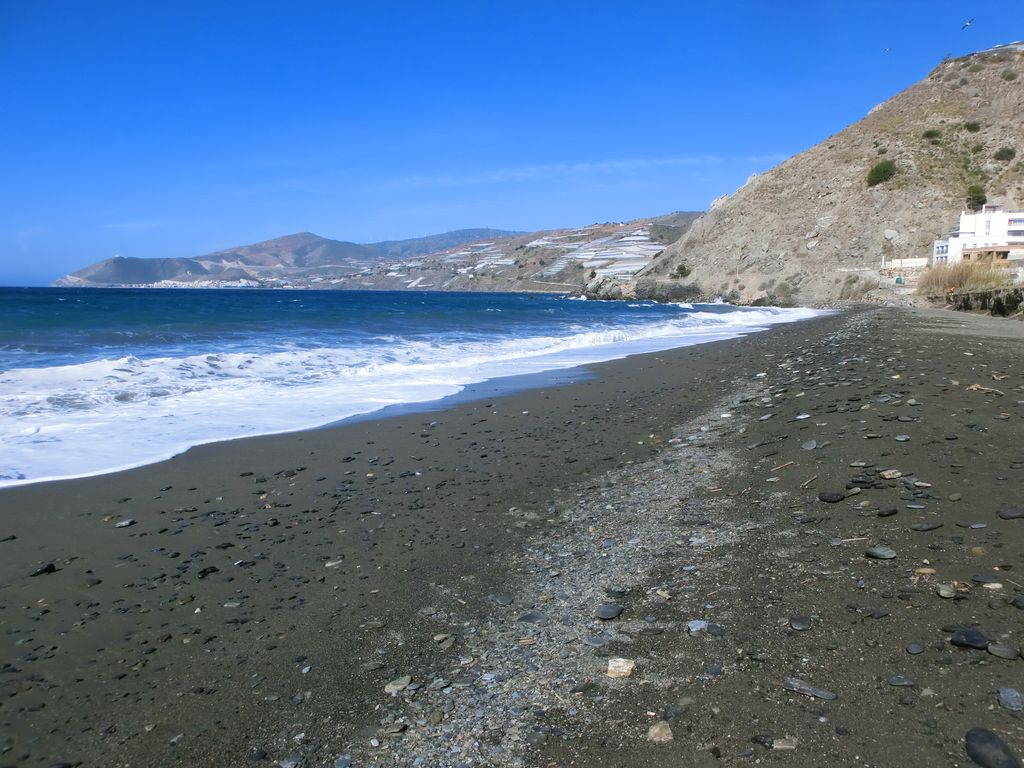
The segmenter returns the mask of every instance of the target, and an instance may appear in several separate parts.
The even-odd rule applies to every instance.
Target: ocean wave
[[[347,346],[294,347],[269,351],[216,351],[150,358],[134,355],[50,367],[8,369],[0,375],[0,486],[27,481],[94,474],[160,460],[200,443],[310,428],[396,404],[430,401],[458,392],[466,385],[494,378],[559,369],[730,336],[819,314],[812,310],[761,309],[694,312],[638,324],[589,329],[577,326],[571,333],[485,340],[450,335],[431,339],[390,338],[389,342]]]

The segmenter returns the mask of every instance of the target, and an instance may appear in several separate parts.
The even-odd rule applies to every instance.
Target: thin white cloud
[[[28,253],[31,249],[34,241],[45,235],[48,231],[43,227],[36,226],[20,230],[15,233],[15,240],[20,251]]]
[[[125,222],[110,223],[103,226],[105,229],[117,231],[145,231],[159,228],[164,225],[159,221],[129,221]]]
[[[780,162],[784,155],[771,155],[737,158],[725,158],[713,155],[697,155],[693,156],[654,158],[635,158],[589,162],[528,165],[463,174],[418,175],[395,179],[384,183],[388,187],[415,188],[471,186],[532,181],[590,175],[609,175],[633,173],[673,167],[704,167],[738,161],[746,163]]]
[[[745,162],[759,164],[777,164],[782,162],[790,156],[779,153],[771,153],[771,154],[747,156],[741,159]]]

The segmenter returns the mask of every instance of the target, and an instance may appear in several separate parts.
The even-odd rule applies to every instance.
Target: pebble
[[[900,478],[904,475],[901,471],[894,469],[890,469],[888,470],[884,470],[879,473],[879,477],[883,479],[896,479]]]
[[[906,442],[911,439],[909,435],[904,434],[900,434],[895,436],[895,440],[899,442]]]
[[[666,743],[673,740],[673,735],[671,727],[667,721],[659,721],[648,728],[647,736],[647,740],[656,743]]]
[[[951,636],[950,641],[954,646],[982,650],[987,650],[989,645],[989,641],[979,629],[971,627],[958,629]]]
[[[1002,643],[994,642],[990,642],[987,646],[988,653],[997,657],[1009,660],[1015,660],[1019,658],[1020,654],[1018,649]]]
[[[998,511],[998,517],[1005,520],[1021,519],[1024,518],[1024,508],[1019,507],[1015,508],[1005,508]]]
[[[687,629],[691,635],[707,630],[709,625],[707,621],[703,620],[691,620],[687,622]]]
[[[815,440],[810,440],[803,443],[801,447],[804,450],[814,450],[818,445]]]
[[[865,556],[871,559],[877,559],[886,560],[896,558],[896,552],[888,546],[882,545],[875,545],[865,551]]]
[[[677,719],[687,712],[694,700],[690,697],[681,697],[678,701],[666,707],[664,713],[665,720],[672,721]]]
[[[986,768],[1020,768],[1020,764],[1006,743],[994,733],[986,729],[980,728],[972,728],[966,733],[965,746],[967,754],[976,764]]]
[[[789,618],[789,624],[791,628],[797,631],[804,631],[810,628],[811,624],[811,620],[810,617],[804,616],[794,616]]]
[[[786,677],[783,682],[783,687],[787,690],[801,694],[810,697],[825,700],[834,700],[838,698],[837,694],[828,690],[816,687],[798,678],[792,677]]]
[[[905,649],[908,654],[913,655],[918,655],[924,652],[925,648],[922,644],[914,642],[908,643]]]
[[[385,686],[385,692],[391,695],[395,695],[399,692],[408,688],[412,681],[411,676],[402,676],[404,677],[397,678],[389,682]]]
[[[824,490],[818,493],[818,499],[823,502],[828,503],[837,503],[845,499],[845,492]]]
[[[1013,712],[1019,712],[1024,711],[1024,696],[1017,689],[1010,687],[1002,687],[997,690],[998,703],[1004,708]]]
[[[612,658],[608,660],[607,671],[607,676],[611,678],[625,678],[630,676],[633,672],[636,666],[636,662],[634,660],[622,658]]]
[[[605,620],[611,620],[617,618],[624,610],[623,606],[615,603],[606,603],[598,606],[595,611],[595,615],[598,619]]]
[[[918,522],[913,524],[909,527],[912,531],[921,532],[926,532],[939,529],[944,525],[942,523],[932,522]]]
[[[541,612],[534,610],[530,610],[522,614],[518,619],[518,621],[528,623],[538,624],[546,622],[546,616]]]
[[[1011,600],[1010,604],[1015,608],[1020,610],[1024,610],[1024,594],[1018,594]]]
[[[58,569],[56,568],[55,564],[51,562],[44,565],[36,569],[29,574],[30,577],[36,577],[42,575],[55,573]]]
[[[889,676],[887,680],[888,684],[895,687],[912,687],[914,684],[913,680],[907,677],[899,675]]]
[[[343,754],[338,757],[333,764],[333,768],[351,768],[352,764],[352,759],[351,755],[347,754]]]
[[[946,584],[936,584],[936,592],[940,598],[949,599],[955,597],[956,591],[953,586]]]
[[[122,520],[115,524],[115,528],[125,528],[130,527],[136,524],[136,520],[128,518],[123,520]]]

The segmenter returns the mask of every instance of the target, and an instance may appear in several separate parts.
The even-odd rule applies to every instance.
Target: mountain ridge
[[[654,254],[683,234],[699,212],[678,212],[629,222],[608,222],[585,227],[527,233],[489,228],[462,229],[423,237],[364,244],[330,239],[305,231],[188,258],[153,258],[116,257],[92,264],[57,280],[53,285],[71,287],[252,287],[451,290],[524,290],[565,292],[581,290],[589,273],[631,274],[646,264]]]

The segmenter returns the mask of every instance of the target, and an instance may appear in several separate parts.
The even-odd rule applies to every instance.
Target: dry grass
[[[1011,276],[1006,269],[982,263],[960,262],[950,265],[940,265],[927,269],[919,279],[917,293],[926,296],[944,296],[950,288],[960,291],[969,291],[1011,286],[1012,282]]]

